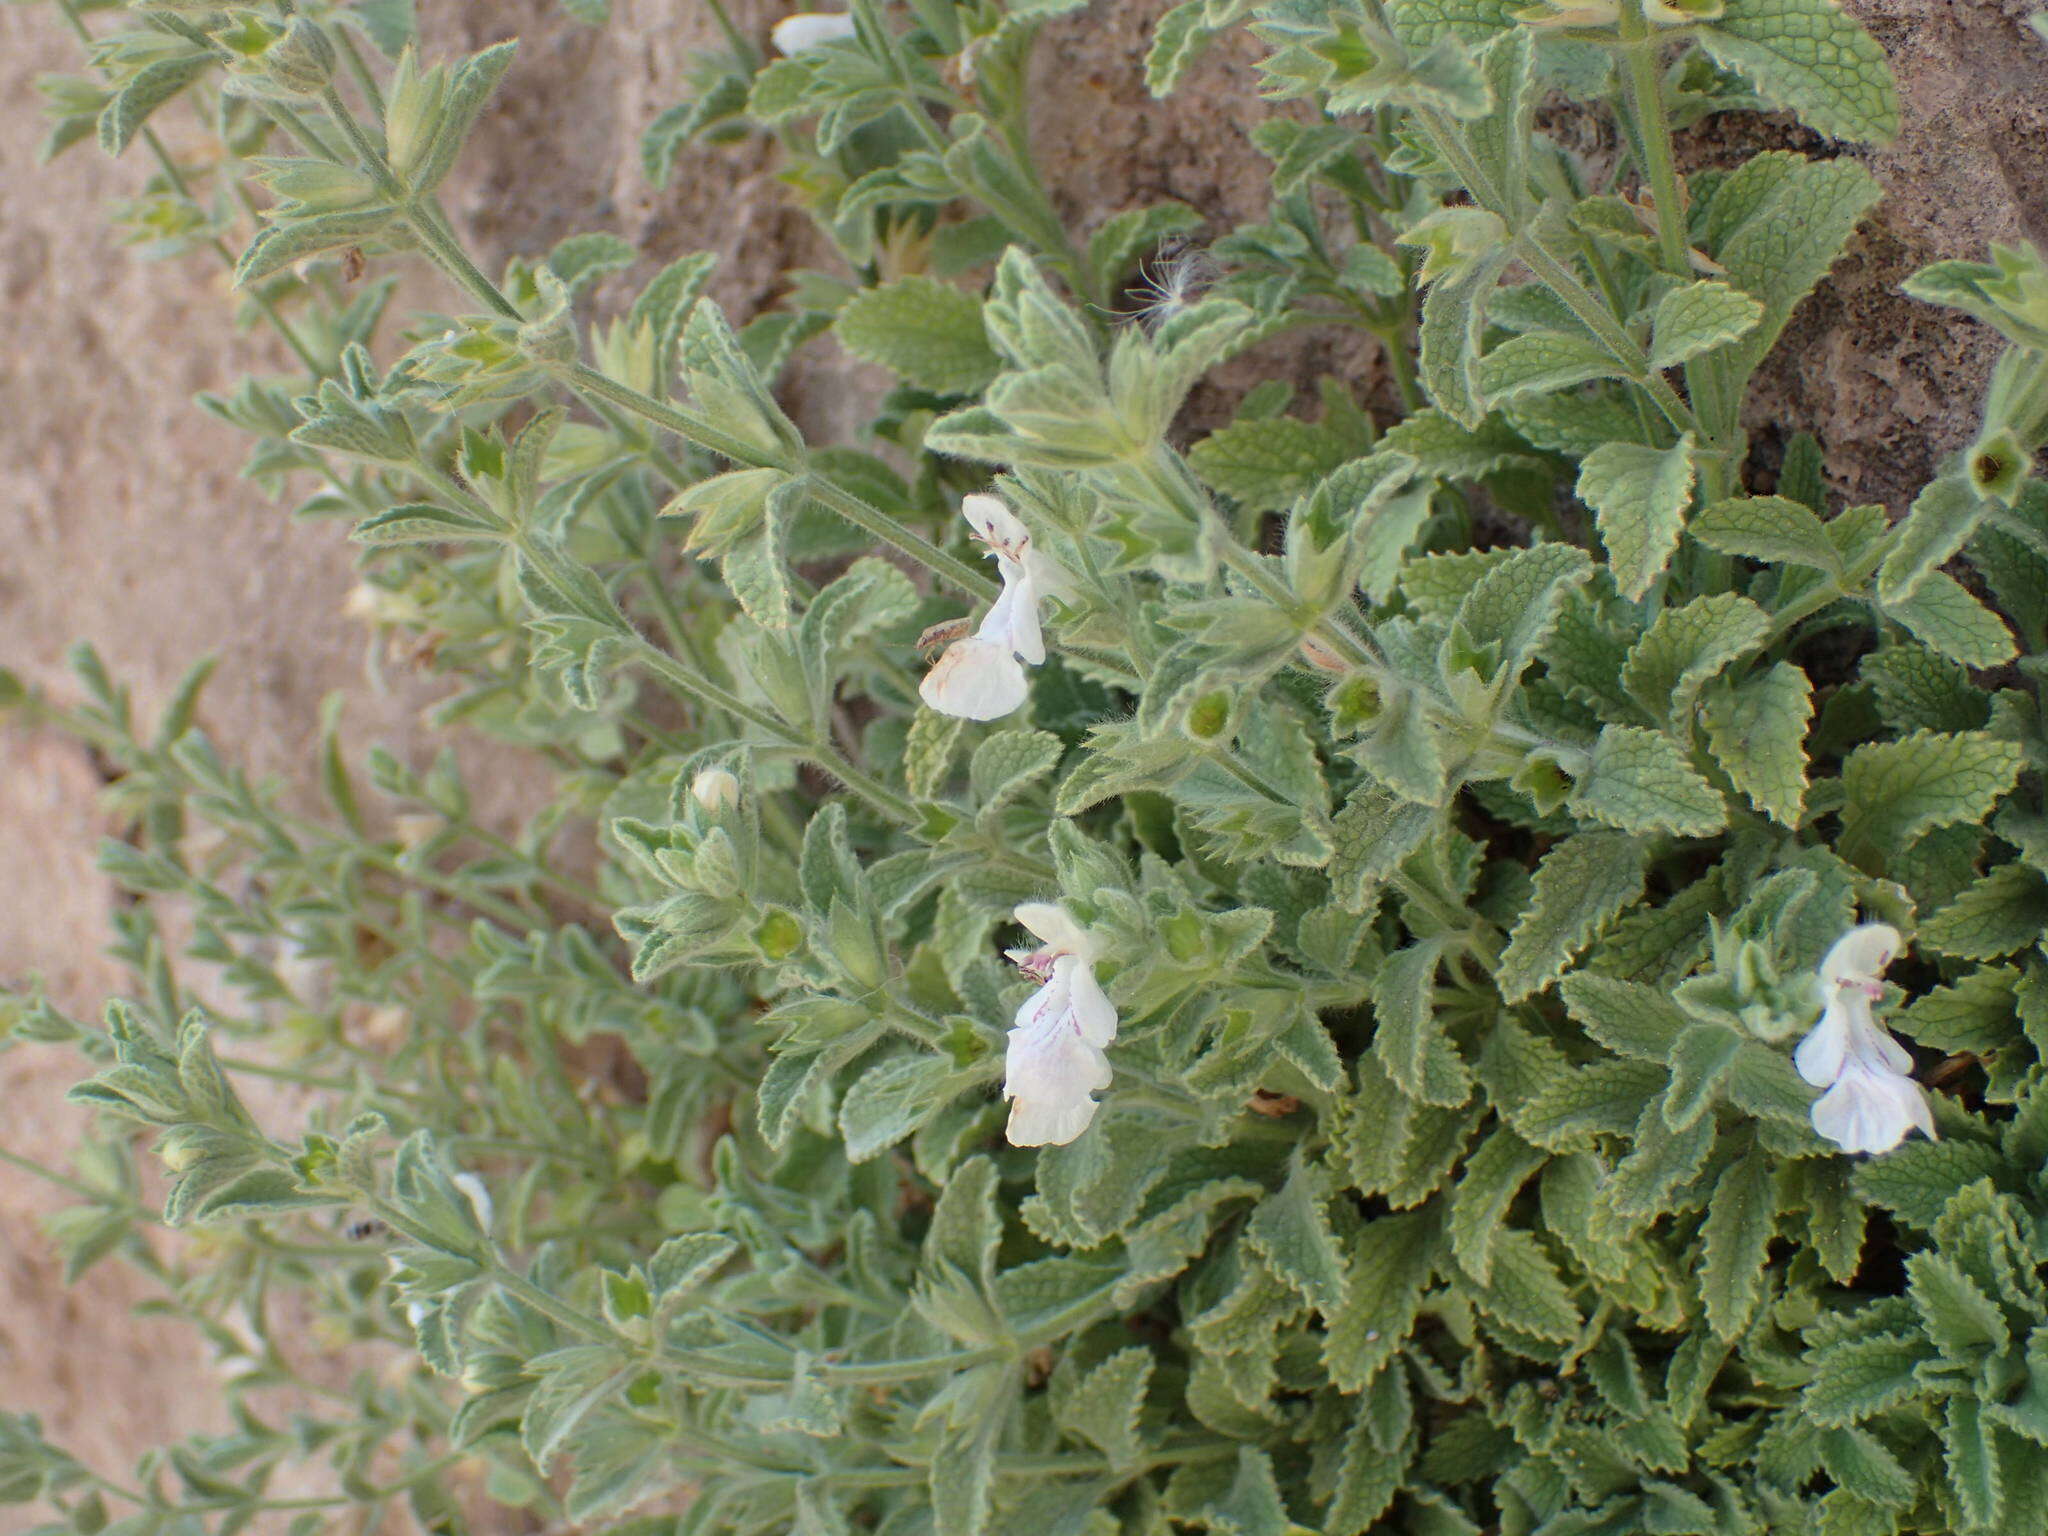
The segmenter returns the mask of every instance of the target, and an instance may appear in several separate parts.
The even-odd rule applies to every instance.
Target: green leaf
[[[1923,833],[1936,827],[1985,823],[1998,800],[2014,786],[2023,762],[2019,747],[1978,732],[1948,734],[1919,731],[1898,741],[1862,745],[1847,758],[1843,771],[1842,851],[1852,858],[1884,855],[1906,847]]]
[[[1668,1060],[1681,1034],[1689,1026],[1689,1016],[1661,989],[1581,971],[1566,977],[1558,988],[1570,1016],[1607,1050],[1636,1061],[1661,1063]]]
[[[1963,548],[1990,507],[1979,497],[1967,476],[1944,476],[1931,481],[1915,499],[1905,519],[1894,529],[1892,543],[1878,572],[1877,591],[1880,602],[1890,607],[1911,597],[1929,574]]]
[[[1330,1195],[1328,1173],[1306,1165],[1297,1165],[1280,1192],[1264,1199],[1251,1215],[1245,1230],[1246,1243],[1264,1260],[1270,1272],[1328,1319],[1341,1314],[1348,1288],[1344,1259],[1324,1208]]]
[[[1452,1196],[1449,1230],[1453,1253],[1461,1269],[1477,1283],[1485,1286],[1491,1280],[1493,1244],[1510,1205],[1531,1176],[1549,1160],[1551,1153],[1527,1143],[1504,1127],[1490,1134],[1462,1171]]]
[[[1776,1198],[1770,1160],[1754,1147],[1741,1160],[1730,1165],[1717,1182],[1702,1229],[1702,1253],[1698,1277],[1709,1326],[1720,1340],[1733,1340],[1745,1331],[1761,1297],[1768,1246],[1775,1230]]]
[[[1150,1351],[1140,1345],[1118,1351],[1063,1388],[1062,1378],[1056,1377],[1052,1398],[1054,1419],[1067,1434],[1081,1437],[1099,1449],[1115,1470],[1136,1466],[1148,1450],[1139,1425],[1155,1363]]]
[[[1630,600],[1642,597],[1665,568],[1678,543],[1694,481],[1693,443],[1689,434],[1664,451],[1631,443],[1608,443],[1593,451],[1582,463],[1577,486],[1578,498],[1594,511],[1602,541],[1608,552],[1616,586]]]
[[[1733,417],[1746,378],[1775,342],[1794,309],[1835,262],[1863,216],[1883,195],[1870,171],[1847,158],[1813,161],[1787,152],[1773,151],[1753,156],[1722,182],[1708,211],[1726,281],[1764,302],[1763,321],[1709,361],[1726,364],[1695,406],[1705,406],[1710,417]],[[1789,0],[1793,3],[1831,6],[1830,0]]]
[[[855,356],[890,369],[912,385],[941,394],[972,394],[984,388],[1002,368],[1001,359],[990,342],[978,298],[935,278],[919,275],[857,292],[839,311],[833,326],[843,346]]]
[[[1731,498],[1713,503],[1696,513],[1687,530],[1695,540],[1722,553],[1767,562],[1803,565],[1839,577],[1842,573],[1842,559],[1819,517],[1806,506],[1779,496]]]
[[[1163,99],[1176,89],[1182,76],[1216,33],[1232,24],[1242,9],[1242,5],[1217,5],[1214,0],[1186,0],[1163,13],[1156,22],[1145,62],[1145,83],[1153,99]]]
[[[1790,662],[1778,662],[1767,671],[1707,697],[1700,714],[1710,752],[1731,783],[1761,811],[1788,828],[1797,828],[1802,817],[1807,785],[1807,759],[1804,743],[1813,712],[1812,685],[1805,672]]]
[[[1744,1042],[1742,1036],[1720,1024],[1700,1022],[1686,1027],[1674,1045],[1671,1059],[1672,1079],[1661,1109],[1667,1125],[1674,1131],[1684,1131],[1710,1110],[1719,1089]]]
[[[949,1060],[925,1053],[909,1053],[871,1067],[850,1087],[840,1107],[839,1122],[849,1160],[858,1163],[874,1156],[907,1137],[948,1103],[957,1090]]]
[[[395,208],[380,205],[285,220],[262,229],[244,251],[234,270],[235,285],[246,286],[278,271],[304,257],[368,240],[382,232],[395,216]]]
[[[572,235],[559,242],[549,254],[548,265],[572,294],[576,294],[606,274],[626,269],[637,259],[638,250],[632,243],[606,231]]]
[[[1983,1422],[1983,1409],[1977,1397],[1960,1393],[1948,1398],[1941,1433],[1949,1484],[1958,1496],[1967,1530],[2000,1532],[1999,1518],[2004,1501],[1998,1445],[1993,1427]]]
[[[1724,827],[1726,809],[1721,797],[1689,764],[1680,748],[1666,734],[1636,727],[1604,726],[1593,750],[1587,771],[1576,783],[1566,804],[1571,811],[1625,831],[1643,833],[1666,832],[1682,836],[1708,836]]]
[[[1406,1095],[1420,1103],[1451,1108],[1463,1104],[1472,1094],[1472,1078],[1469,1068],[1445,1034],[1435,1006],[1434,980],[1442,954],[1441,942],[1427,940],[1414,943],[1387,959],[1373,982],[1373,1003],[1377,1025],[1372,1050],[1381,1067]]]
[[[1472,1297],[1480,1309],[1507,1326],[1538,1339],[1567,1344],[1576,1337],[1584,1322],[1551,1258],[1535,1234],[1517,1229],[1504,1229],[1494,1238],[1491,1280]]]
[[[1433,1233],[1430,1217],[1419,1214],[1384,1216],[1363,1225],[1349,1244],[1347,1292],[1348,1305],[1328,1322],[1324,1343],[1324,1362],[1332,1382],[1343,1392],[1362,1391],[1385,1364],[1392,1360],[1413,1328],[1432,1268]]]
[[[351,531],[351,538],[360,543],[377,547],[429,543],[495,540],[502,536],[501,529],[466,514],[427,504],[409,504],[391,508],[364,520]]]
[[[1477,429],[1488,412],[1478,376],[1481,338],[1485,327],[1485,302],[1511,259],[1508,249],[1496,249],[1432,284],[1425,299],[1420,334],[1420,371],[1432,401],[1440,411],[1467,429]]]
[[[1350,912],[1364,912],[1376,900],[1380,886],[1423,841],[1439,820],[1435,808],[1406,800],[1370,783],[1354,789],[1332,822],[1336,851],[1328,869],[1334,897]]]
[[[1572,836],[1549,850],[1534,875],[1534,893],[1515,925],[1496,971],[1495,980],[1504,1002],[1517,1003],[1549,986],[1604,923],[1642,896],[1646,851],[1639,839],[1619,832],[1587,832]]]
[[[1756,327],[1763,315],[1763,304],[1755,298],[1718,281],[1696,281],[1671,290],[1660,300],[1654,313],[1650,365],[1660,372],[1732,341]]]
[[[1993,667],[2012,660],[2018,651],[2013,636],[2004,620],[1987,608],[1953,577],[1939,570],[1925,574],[1910,597],[1884,607],[1884,612],[1929,647],[1963,665],[1973,667]]]
[[[1910,1507],[1919,1493],[1916,1479],[1884,1444],[1868,1432],[1853,1428],[1830,1428],[1819,1437],[1819,1451],[1823,1468],[1840,1487],[1868,1502],[1889,1509],[1902,1510]]]
[[[1900,110],[1896,88],[1884,52],[1862,27],[1831,0],[1729,0],[1721,16],[1695,32],[1703,49],[1719,64],[1743,76],[1773,105],[1791,109],[1812,130],[1837,137],[1888,142],[1900,132]]]
[[[1253,511],[1272,511],[1286,506],[1313,487],[1350,457],[1350,449],[1333,433],[1319,425],[1285,416],[1261,420],[1239,420],[1209,435],[1189,451],[1188,461],[1206,485]]]
[[[98,120],[97,132],[101,148],[110,155],[119,156],[139,133],[150,115],[207,72],[214,62],[211,55],[203,52],[176,55],[152,62],[136,73],[106,105]]]
[[[1481,396],[1490,406],[1530,393],[1551,393],[1596,379],[1623,377],[1622,371],[1611,351],[1587,338],[1548,331],[1514,337],[1499,344],[1478,361],[1477,380]]]
[[[1882,1335],[1829,1345],[1815,1357],[1815,1375],[1802,1394],[1802,1409],[1817,1424],[1830,1427],[1859,1423],[1905,1401],[1920,1389],[1916,1369],[1929,1356],[1928,1348],[1918,1339]]]
[[[2048,928],[2048,877],[2020,862],[1998,867],[1976,881],[1922,926],[1916,941],[1940,953],[1970,959],[1989,960],[2035,946]]]
[[[1650,716],[1681,730],[1691,718],[1699,695],[1705,684],[1736,660],[1762,647],[1772,630],[1765,612],[1744,596],[1722,592],[1663,610],[1629,652],[1623,673],[1623,685]]]
[[[2011,1345],[2010,1331],[2003,1311],[1954,1260],[1937,1251],[1923,1251],[1907,1257],[1908,1291],[1927,1337],[1951,1361],[1972,1367],[1987,1354],[2003,1354]]]

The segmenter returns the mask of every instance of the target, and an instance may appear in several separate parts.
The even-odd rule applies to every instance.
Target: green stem
[[[562,378],[580,392],[609,400],[646,420],[740,465],[790,470],[783,458],[719,429],[696,414],[658,400],[580,363],[561,367]],[[898,550],[977,599],[992,601],[1000,594],[998,585],[960,559],[894,522],[885,513],[830,481],[813,478],[806,487],[811,498],[891,548]]]
[[[1686,237],[1683,191],[1673,157],[1672,132],[1664,101],[1659,63],[1660,44],[1644,13],[1642,0],[1624,0],[1619,18],[1623,72],[1644,173],[1654,200],[1661,256],[1668,271],[1682,279],[1690,274],[1689,242]]]
[[[1494,186],[1454,126],[1439,111],[1417,108],[1415,118],[1476,201],[1500,217],[1508,227],[1513,253],[1548,287],[1558,295],[1623,368],[1632,381],[1647,392],[1679,432],[1700,432],[1692,410],[1650,365],[1647,355],[1615,316],[1568,267],[1523,228],[1502,190]]]

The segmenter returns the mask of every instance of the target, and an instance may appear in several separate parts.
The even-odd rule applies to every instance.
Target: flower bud
[[[791,57],[829,42],[851,39],[855,34],[854,20],[850,15],[837,13],[803,12],[783,18],[771,29],[771,42],[777,51],[786,57]]]
[[[739,801],[740,786],[736,776],[721,767],[701,771],[692,779],[690,793],[698,805],[706,811],[715,814],[735,807]]]

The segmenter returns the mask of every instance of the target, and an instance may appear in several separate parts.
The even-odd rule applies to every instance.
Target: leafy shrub
[[[1671,135],[1719,112],[1776,106],[1839,139],[1884,139],[1899,115],[1880,50],[1825,0],[1187,0],[1159,20],[1147,76],[1165,94],[1212,35],[1249,26],[1277,109],[1253,134],[1274,175],[1269,217],[1186,247],[1201,221],[1178,203],[1132,207],[1081,239],[1062,224],[1028,152],[1026,67],[1037,30],[1076,0],[920,0],[782,27],[772,60],[736,29],[641,147],[658,182],[716,136],[779,133],[791,185],[845,260],[736,329],[706,296],[707,256],[645,273],[629,243],[597,230],[486,275],[435,200],[513,47],[428,63],[400,5],[141,0],[91,30],[93,75],[49,82],[54,137],[157,156],[128,226],[157,247],[215,248],[306,370],[205,402],[255,439],[250,477],[365,545],[360,609],[460,683],[437,716],[527,748],[556,769],[557,795],[508,837],[477,819],[457,767],[323,750],[324,820],[240,773],[196,724],[202,670],[155,723],[84,652],[81,704],[23,699],[103,752],[129,835],[107,847],[135,989],[97,1028],[19,992],[11,1036],[81,1053],[80,1101],[151,1128],[171,1189],[157,1211],[119,1135],[86,1152],[55,1234],[75,1273],[120,1251],[230,1358],[231,1432],[187,1438],[124,1483],[0,1419],[0,1490],[56,1509],[56,1530],[189,1531],[406,1504],[429,1529],[500,1528],[488,1505],[631,1531],[1417,1533],[2039,1532],[2048,1529],[2048,969],[2040,672],[2048,594],[2048,273],[2029,250],[1930,268],[1911,287],[2005,333],[1981,433],[1893,524],[1879,506],[1832,510],[1812,437],[1753,464],[1743,414],[1751,376],[1879,197],[1857,159],[1774,152],[1682,177]],[[1191,445],[1175,422],[1196,381],[1258,340],[1309,326],[1376,337],[1385,393],[1328,378],[1312,415],[1276,380]],[[773,391],[823,335],[895,375],[861,447],[807,445]],[[263,1405],[301,1363],[293,1314],[320,1340],[409,1351],[287,1416]],[[1621,150],[1601,174],[1531,126],[1538,102],[1613,121]],[[452,280],[459,315],[392,317],[394,271],[424,260]],[[303,1134],[278,1140],[243,1103],[249,1073],[305,1086]],[[149,125],[175,99],[199,110],[209,153],[181,162]],[[273,1496],[272,1477],[307,1457],[330,1465],[333,1498]],[[152,1221],[208,1234],[165,1250]]]

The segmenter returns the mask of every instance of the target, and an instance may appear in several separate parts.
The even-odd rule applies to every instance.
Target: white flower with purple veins
[[[1910,1076],[1913,1063],[1909,1053],[1875,1019],[1871,1006],[1883,993],[1882,973],[1900,949],[1900,934],[1886,924],[1865,924],[1848,931],[1830,950],[1819,968],[1825,1006],[1821,1019],[1795,1051],[1794,1065],[1807,1083],[1828,1089],[1810,1111],[1815,1131],[1852,1154],[1892,1151],[1916,1126],[1931,1139],[1937,1137],[1930,1107],[1921,1087]]]
[[[1003,1096],[1012,1103],[1006,1134],[1013,1146],[1062,1145],[1073,1141],[1088,1127],[1098,1106],[1092,1094],[1108,1087],[1113,1077],[1104,1048],[1117,1037],[1116,1011],[1094,976],[1095,945],[1062,906],[1029,902],[1014,908],[1014,918],[1042,942],[1039,949],[1009,951],[1010,956],[1040,987],[1019,1008],[1008,1036]]]
[[[792,15],[776,23],[770,34],[772,44],[784,57],[791,57],[829,42],[851,39],[855,34],[854,20],[849,14],[804,12]]]
[[[988,720],[1011,714],[1025,702],[1029,690],[1025,666],[1042,664],[1046,655],[1039,614],[1040,600],[1072,589],[1063,569],[1034,549],[1028,530],[998,497],[979,493],[962,498],[962,514],[996,560],[1003,590],[974,634],[951,644],[924,678],[919,694],[927,705],[940,713],[975,720]]]

